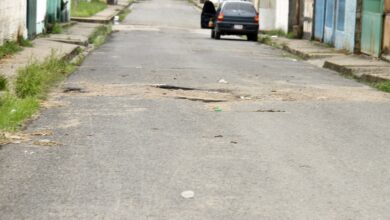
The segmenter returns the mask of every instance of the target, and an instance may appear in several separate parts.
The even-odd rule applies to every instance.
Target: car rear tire
[[[221,39],[221,33],[219,31],[215,31],[215,39],[217,40]]]
[[[213,30],[211,30],[211,38],[214,39],[215,37],[215,31]]]
[[[258,34],[248,34],[247,37],[248,41],[252,41],[257,42],[258,40]]]

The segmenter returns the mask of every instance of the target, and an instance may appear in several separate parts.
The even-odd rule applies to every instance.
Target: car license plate
[[[234,29],[241,30],[243,29],[243,25],[234,25]]]

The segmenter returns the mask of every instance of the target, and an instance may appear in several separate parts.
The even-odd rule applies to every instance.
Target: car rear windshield
[[[242,13],[249,14],[255,14],[256,12],[255,8],[250,4],[241,3],[237,2],[233,2],[235,3],[226,3],[223,9],[223,10],[225,13],[234,14],[244,14]]]

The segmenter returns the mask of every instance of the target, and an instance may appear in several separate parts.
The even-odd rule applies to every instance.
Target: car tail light
[[[259,17],[258,13],[255,17],[255,22],[258,23],[259,23]]]
[[[218,21],[223,21],[224,19],[224,15],[221,11],[221,13],[219,13],[218,17]]]

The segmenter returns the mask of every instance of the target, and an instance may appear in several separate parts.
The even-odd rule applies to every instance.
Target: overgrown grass
[[[386,92],[389,92],[390,94],[390,80],[386,81],[374,84],[374,87],[378,89],[379,90]]]
[[[87,17],[92,16],[99,12],[103,10],[107,7],[107,4],[102,1],[98,0],[91,0],[91,2],[81,1],[76,0],[72,0],[71,15],[71,16],[76,17]]]
[[[34,62],[26,67],[19,70],[16,81],[15,88],[16,94],[18,98],[25,98],[30,97],[45,98],[46,95],[51,86],[52,86],[59,81],[65,78],[68,74],[74,70],[74,66],[69,64],[67,61],[57,58],[54,53],[41,64]]]
[[[61,25],[57,23],[53,23],[55,24],[52,24],[52,26],[50,30],[50,33],[55,34],[59,34],[63,33],[63,29]]]
[[[5,57],[16,53],[22,50],[21,46],[16,42],[14,41],[7,41],[1,46],[0,47],[0,59],[4,58]]]
[[[98,47],[102,45],[106,40],[108,35],[111,33],[112,29],[110,25],[105,25],[103,26],[97,27],[95,31],[89,39],[89,42],[95,45],[95,47]]]
[[[16,80],[15,87],[15,94],[8,92],[0,98],[0,130],[7,131],[14,131],[21,127],[22,124],[26,119],[31,117],[39,108],[40,100],[46,98],[50,88],[66,77],[69,74],[74,71],[74,66],[68,63],[68,61],[61,59],[54,53],[42,63],[33,62],[26,67],[19,70]]]
[[[127,15],[131,13],[131,9],[128,8],[122,11],[121,12],[119,15],[119,21],[123,21],[127,16]]]
[[[33,45],[31,41],[27,39],[21,38],[18,40],[19,45],[23,47],[32,47]]]
[[[0,75],[0,91],[3,91],[7,89],[7,86],[8,82],[6,78],[4,77],[6,76]]]
[[[30,118],[39,108],[39,103],[37,98],[29,97],[24,99],[20,99],[8,94],[1,98],[0,99],[0,130],[10,131],[14,131],[21,127],[23,122],[26,118]]]

